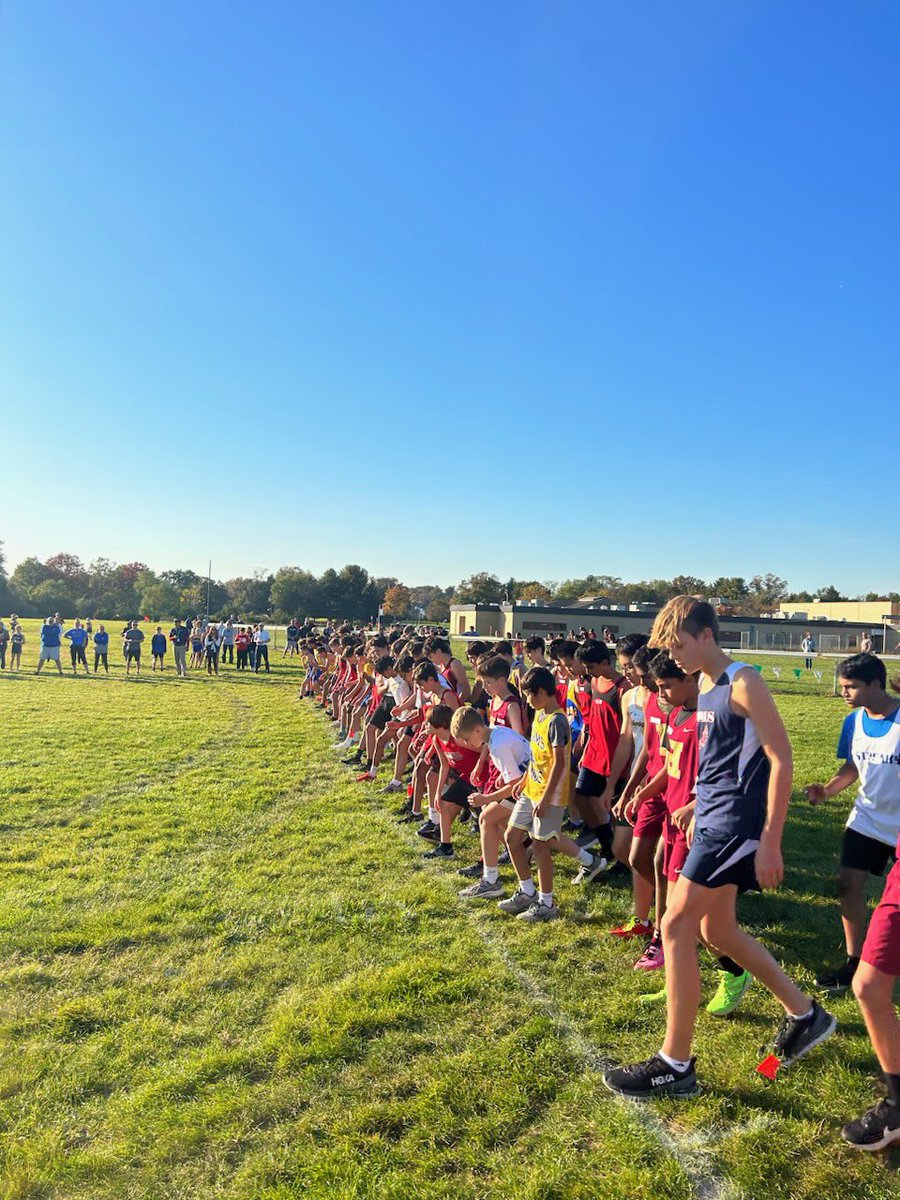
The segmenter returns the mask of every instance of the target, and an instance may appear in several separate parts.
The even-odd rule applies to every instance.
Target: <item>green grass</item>
[[[6,754],[0,862],[0,1197],[140,1200],[310,1197],[584,1199],[711,1196],[880,1200],[897,1194],[896,1168],[851,1154],[837,1139],[839,1123],[871,1103],[874,1061],[852,998],[836,1001],[841,1035],[769,1088],[753,1075],[758,1052],[778,1017],[774,1003],[756,989],[726,1022],[700,1016],[697,1047],[706,1088],[696,1102],[635,1108],[611,1098],[599,1079],[603,1061],[644,1055],[659,1044],[661,1014],[638,1009],[634,999],[647,983],[632,972],[633,950],[612,944],[606,930],[630,911],[628,889],[607,885],[576,892],[568,864],[560,868],[559,898],[567,919],[551,927],[525,928],[492,909],[462,910],[455,871],[423,862],[417,838],[397,829],[382,802],[352,783],[329,749],[333,728],[295,693],[300,670],[279,660],[271,678],[246,676],[125,679],[118,664],[110,680],[0,675],[0,702]],[[742,901],[744,918],[805,983],[840,951],[833,869],[846,800],[810,810],[797,799],[786,840],[788,879],[779,894]],[[828,697],[785,695],[779,701],[794,739],[798,787],[831,771],[843,705]],[[474,838],[459,836],[465,862],[476,855]]]

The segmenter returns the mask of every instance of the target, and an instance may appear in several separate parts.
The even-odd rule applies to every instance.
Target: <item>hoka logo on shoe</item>
[[[675,1076],[671,1073],[657,1076],[651,1078],[651,1087],[658,1087],[675,1081]]]

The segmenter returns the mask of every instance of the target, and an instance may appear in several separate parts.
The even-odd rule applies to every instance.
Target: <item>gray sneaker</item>
[[[402,782],[392,779],[387,785],[380,790],[380,794],[391,794],[405,790],[405,786]]]
[[[579,884],[590,882],[604,870],[608,867],[608,860],[600,854],[594,854],[592,861],[589,865],[582,865],[579,871],[574,878],[574,883]]]
[[[535,899],[526,911],[518,913],[518,919],[530,922],[543,922],[550,921],[560,918],[560,913],[558,907],[554,904],[550,906],[544,904],[539,900]]]
[[[499,881],[491,883],[483,877],[475,883],[458,891],[458,897],[462,899],[491,899],[504,896],[505,891],[504,887]]]
[[[518,916],[526,912],[536,901],[536,894],[528,895],[518,889],[513,896],[507,899],[500,901],[497,906],[502,911],[511,915]]]

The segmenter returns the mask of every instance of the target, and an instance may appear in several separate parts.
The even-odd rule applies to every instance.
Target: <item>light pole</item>
[[[211,559],[208,566],[207,591],[206,615],[208,619],[210,615],[210,599],[211,577]]]

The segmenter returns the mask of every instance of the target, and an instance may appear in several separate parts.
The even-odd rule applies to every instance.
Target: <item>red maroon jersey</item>
[[[525,728],[523,708],[520,698],[516,694],[512,694],[504,699],[492,697],[490,703],[488,713],[490,726],[497,726],[512,728],[509,717],[510,708],[514,707],[518,709],[520,717],[520,730]]]
[[[624,676],[620,676],[608,689],[599,692],[592,689],[591,704],[587,720],[588,744],[581,761],[582,766],[602,776],[609,776],[613,757],[619,740],[622,722],[621,698],[628,685]]]
[[[663,735],[663,745],[667,775],[665,797],[667,810],[670,815],[690,802],[695,794],[699,760],[697,717],[696,710],[688,710],[678,707],[669,714]]]
[[[448,761],[452,771],[467,782],[471,782],[471,773],[479,762],[480,756],[479,751],[474,751],[462,745],[451,737],[449,741],[440,740],[440,747]]]
[[[647,749],[647,756],[646,774],[649,779],[654,778],[662,768],[665,761],[661,743],[667,720],[668,714],[663,712],[660,703],[658,693],[650,692],[644,710],[644,743]]]

